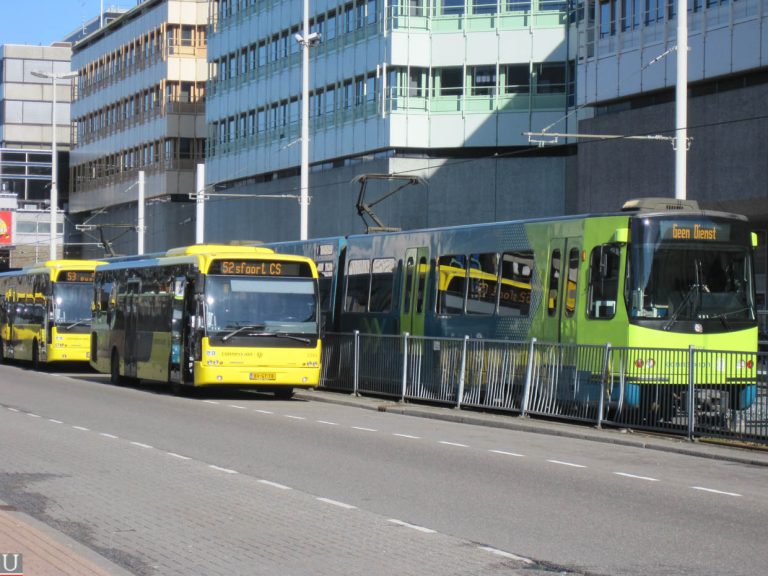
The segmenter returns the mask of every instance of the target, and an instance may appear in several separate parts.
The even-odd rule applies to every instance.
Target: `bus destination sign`
[[[61,271],[58,276],[58,281],[61,282],[86,283],[91,283],[94,279],[94,271],[83,271],[67,270],[65,271]]]
[[[683,221],[677,221],[661,222],[661,228],[662,238],[674,241],[701,241],[705,242],[730,241],[730,230],[727,224],[718,223],[710,221],[707,222]]]
[[[228,260],[217,260],[212,263],[209,273],[214,274],[241,276],[297,277],[312,277],[311,270],[308,264],[301,262],[275,261],[267,260]]]

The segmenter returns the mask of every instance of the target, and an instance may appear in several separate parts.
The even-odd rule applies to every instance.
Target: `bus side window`
[[[606,245],[594,247],[591,253],[590,260],[590,265],[587,309],[589,318],[600,319],[609,319],[615,317],[619,282],[620,252],[618,246]]]
[[[552,251],[550,268],[548,294],[547,299],[548,314],[552,316],[556,313],[558,296],[561,261],[561,254],[559,248]]]
[[[571,248],[569,252],[568,269],[565,289],[566,293],[565,308],[565,313],[566,317],[570,317],[574,314],[576,307],[578,275],[579,258],[580,250],[577,248]]]
[[[385,258],[383,259],[374,259],[372,266],[370,308],[370,312],[389,312],[392,304],[393,286],[394,272],[396,265],[394,258]]]
[[[417,301],[417,313],[422,313],[424,304],[426,288],[426,281],[428,269],[427,260],[425,257],[421,257],[419,261],[418,272]]]
[[[370,260],[351,260],[349,263],[347,277],[347,289],[345,303],[345,310],[349,312],[363,312],[367,311],[370,291]]]
[[[464,307],[464,299],[466,284],[466,257],[463,255],[447,255],[438,257],[438,293],[437,314],[462,314]]]
[[[534,255],[532,251],[508,253],[502,254],[501,273],[501,287],[498,314],[505,316],[515,315],[528,316],[530,308],[531,294],[531,282],[533,269]]]
[[[470,254],[470,264],[467,303],[467,314],[482,314],[489,315],[494,313],[496,304],[497,294],[498,259],[496,253]]]

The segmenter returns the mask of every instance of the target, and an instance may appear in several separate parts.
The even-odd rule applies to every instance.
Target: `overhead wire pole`
[[[196,185],[197,192],[195,196],[196,204],[196,227],[195,244],[204,244],[205,216],[205,201],[206,197],[205,190],[205,164],[197,164],[196,181]]]
[[[678,19],[677,26],[677,55],[676,100],[676,120],[675,127],[676,131],[675,154],[675,198],[684,200],[687,196],[687,152],[689,144],[687,132],[687,120],[688,48],[687,0],[677,0]]]
[[[137,227],[137,236],[138,240],[137,251],[138,255],[144,255],[145,231],[145,172],[141,169],[138,176],[138,204]]]
[[[308,175],[309,149],[309,35],[309,0],[303,0],[303,25],[302,52],[302,100],[301,115],[302,119],[301,128],[301,157],[300,180],[300,240],[308,240],[308,234],[309,200],[308,193],[309,179]]]

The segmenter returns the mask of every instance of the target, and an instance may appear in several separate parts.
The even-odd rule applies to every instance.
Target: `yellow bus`
[[[304,257],[278,254],[265,247],[217,245],[198,245],[173,249],[160,256],[125,258],[97,266],[94,281],[94,309],[91,339],[91,365],[98,371],[110,375],[114,384],[144,380],[168,383],[177,394],[199,387],[220,386],[251,387],[274,393],[278,397],[291,398],[294,388],[310,388],[318,385],[320,377],[321,339],[317,270],[312,260]]]
[[[89,260],[52,260],[19,270],[0,274],[0,360],[19,360],[31,362],[36,370],[45,364],[64,362],[88,362],[90,358],[90,331],[94,270],[102,262]]]

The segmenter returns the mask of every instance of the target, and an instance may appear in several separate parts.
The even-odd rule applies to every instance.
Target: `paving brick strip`
[[[5,568],[9,569],[19,565],[11,555],[20,554],[23,574],[30,576],[85,576],[128,575],[129,573],[60,532],[53,529],[31,517],[0,501],[0,554],[8,554]]]

